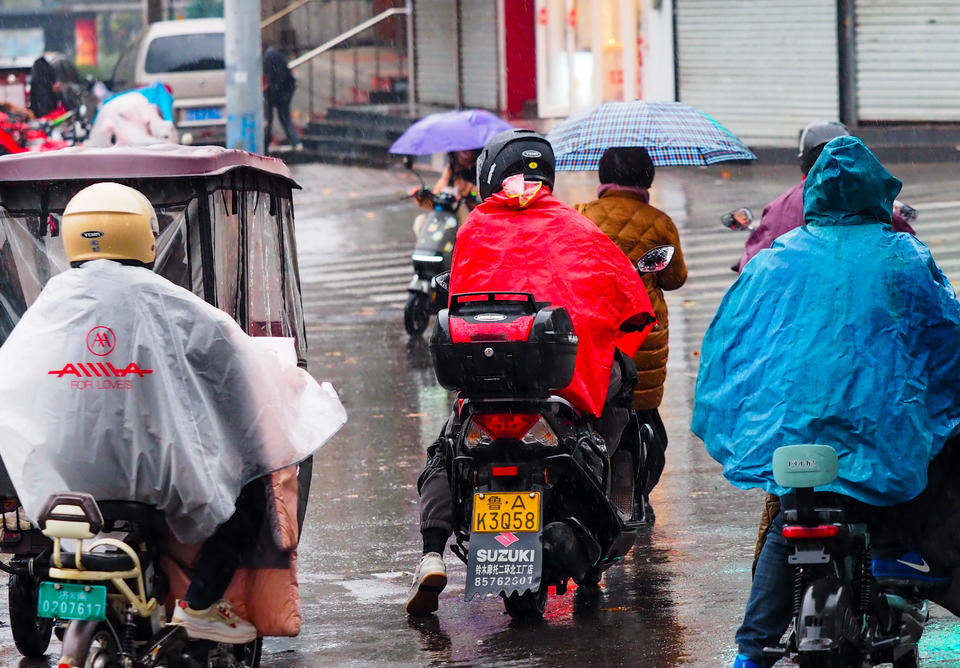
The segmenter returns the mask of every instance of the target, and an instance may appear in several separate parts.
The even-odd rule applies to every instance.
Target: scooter
[[[201,668],[254,668],[260,664],[261,638],[241,646],[189,639],[182,627],[165,624],[168,583],[158,563],[162,555],[163,517],[156,509],[142,504],[126,502],[98,502],[87,493],[59,493],[51,496],[37,516],[41,534],[51,541],[49,549],[30,559],[16,559],[7,567],[13,571],[20,589],[29,584],[33,611],[23,610],[23,616],[48,633],[51,627],[63,642],[58,666],[73,668],[127,666],[142,668],[158,666]]]
[[[583,414],[567,401],[551,393],[571,383],[579,340],[565,308],[536,301],[533,293],[497,292],[452,295],[449,308],[440,311],[430,348],[440,385],[460,394],[444,446],[454,501],[454,552],[467,566],[465,598],[501,596],[507,613],[516,618],[542,617],[551,585],[563,596],[571,579],[581,586],[597,586],[605,571],[625,556],[634,544],[637,532],[644,524],[642,495],[646,477],[644,463],[654,433],[633,412],[616,451],[611,453],[593,417]],[[642,273],[658,272],[668,265],[674,249],[668,246],[651,250],[638,264]],[[623,325],[624,331],[641,331],[651,322],[649,313]],[[446,290],[445,275],[435,281]]]
[[[413,337],[420,337],[428,326],[432,315],[436,314],[447,303],[438,300],[436,290],[431,288],[431,283],[436,276],[450,270],[456,237],[459,226],[457,210],[464,202],[451,193],[434,194],[426,185],[421,175],[414,169],[412,158],[407,158],[403,164],[420,180],[421,188],[407,196],[418,201],[425,199],[431,203],[431,210],[420,217],[417,222],[417,237],[411,259],[413,264],[414,274],[408,287],[408,296],[404,311],[404,323],[407,333]]]
[[[780,447],[774,452],[773,475],[777,484],[793,491],[782,498],[782,510],[785,523],[782,533],[792,550],[789,561],[793,568],[793,633],[785,644],[764,649],[765,656],[773,660],[785,657],[793,658],[801,668],[825,667],[868,666],[891,662],[895,668],[916,668],[919,664],[918,644],[928,618],[928,604],[923,593],[910,583],[877,580],[871,573],[871,537],[866,524],[856,522],[850,509],[844,507],[843,497],[818,493],[814,489],[831,483],[837,478],[838,460],[836,451],[827,445],[795,445]]]

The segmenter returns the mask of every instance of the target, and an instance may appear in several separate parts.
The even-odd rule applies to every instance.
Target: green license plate
[[[102,620],[106,619],[107,597],[107,590],[105,586],[64,583],[44,582],[39,586],[38,599],[38,616],[42,617],[77,620]]]

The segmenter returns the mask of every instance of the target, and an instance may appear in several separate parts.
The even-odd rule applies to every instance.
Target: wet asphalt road
[[[437,385],[423,341],[409,341],[401,326],[415,208],[398,197],[416,182],[406,173],[302,164],[294,173],[305,189],[297,195],[298,241],[312,373],[335,384],[349,413],[348,425],[317,455],[310,504],[299,557],[304,629],[298,638],[266,641],[264,666],[369,665],[545,665],[728,666],[735,652],[732,640],[746,598],[761,495],[732,488],[688,428],[700,337],[722,294],[735,275],[728,268],[737,259],[745,236],[721,229],[718,215],[741,204],[759,210],[800,176],[794,167],[692,170],[659,170],[652,201],[677,221],[691,274],[687,287],[671,295],[671,360],[662,414],[670,437],[666,471],[653,497],[658,523],[621,564],[608,571],[600,593],[573,592],[550,600],[543,623],[512,623],[497,600],[462,602],[464,567],[448,553],[450,581],[437,616],[410,620],[402,611],[410,576],[420,554],[415,485],[424,460],[424,447],[436,437],[452,397]],[[907,183],[903,198],[922,211],[916,227],[955,283],[960,277],[960,208],[957,165],[922,165],[892,169]],[[924,666],[960,666],[960,625],[939,609],[924,640]],[[569,203],[590,197],[594,185],[588,175],[561,175],[557,193]],[[0,627],[0,665],[17,665],[8,625]]]

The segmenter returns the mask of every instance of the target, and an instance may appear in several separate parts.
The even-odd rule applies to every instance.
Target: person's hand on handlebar
[[[414,199],[418,206],[426,210],[431,210],[433,207],[433,194],[428,188],[418,187],[411,190],[408,196],[413,199]]]

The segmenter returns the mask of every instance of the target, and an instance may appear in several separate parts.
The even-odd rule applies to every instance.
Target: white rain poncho
[[[250,480],[306,459],[347,421],[334,389],[248,337],[228,315],[147,269],[101,260],[54,276],[0,349],[0,453],[26,512],[33,520],[49,495],[64,490],[89,492],[101,500],[128,500],[151,504],[163,511],[172,532],[183,543],[200,543],[231,515],[241,487]]]

